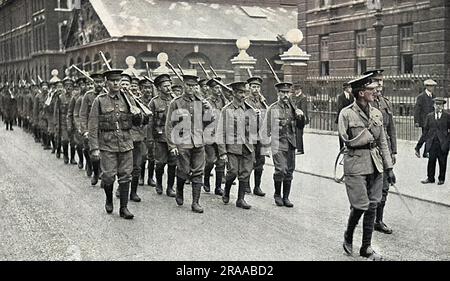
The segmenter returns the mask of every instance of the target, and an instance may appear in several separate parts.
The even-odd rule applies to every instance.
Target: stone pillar
[[[136,70],[134,66],[136,63],[136,58],[133,56],[127,56],[125,60],[127,67],[128,65],[127,69],[124,70],[124,72],[132,76],[140,77],[140,73],[137,69]]]
[[[231,63],[233,67],[234,73],[234,81],[246,81],[249,76],[247,69],[253,70],[257,60],[249,55],[246,51],[250,46],[250,42],[248,38],[242,37],[236,41],[236,45],[240,52],[235,58],[231,59]]]
[[[305,52],[298,46],[303,39],[303,33],[298,29],[292,29],[286,34],[286,38],[291,44],[292,42],[292,47],[287,51],[280,55],[280,57],[283,62],[282,68],[284,76],[284,82],[288,82],[295,83],[305,81],[307,76],[307,63],[310,59],[310,55]]]

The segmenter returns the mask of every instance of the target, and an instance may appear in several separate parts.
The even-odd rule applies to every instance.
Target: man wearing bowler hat
[[[433,100],[435,97],[434,91],[437,84],[434,80],[428,79],[424,81],[425,90],[417,96],[416,102],[414,110],[414,119],[415,127],[419,127],[422,128],[422,134],[424,130],[425,119],[428,114],[434,111]]]

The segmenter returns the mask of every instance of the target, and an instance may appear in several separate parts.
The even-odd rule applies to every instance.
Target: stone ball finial
[[[133,67],[136,63],[136,58],[133,56],[130,56],[126,57],[125,61],[127,65],[129,68],[133,68]]]
[[[57,69],[53,69],[51,72],[51,75],[54,76],[58,76],[59,72]]]
[[[162,65],[166,64],[167,60],[168,62],[168,57],[167,53],[162,52],[158,54],[157,57],[157,61]]]
[[[298,29],[292,29],[288,31],[286,35],[286,39],[291,43],[295,45],[297,45],[302,41],[304,37],[303,38],[303,33]]]
[[[237,47],[240,51],[244,50],[244,51],[248,49],[250,46],[250,40],[246,37],[242,37],[240,38],[236,41],[236,45]]]

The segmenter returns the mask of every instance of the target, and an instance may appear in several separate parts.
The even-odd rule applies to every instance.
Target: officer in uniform
[[[205,152],[203,135],[203,131],[207,123],[212,122],[211,107],[207,101],[202,98],[196,90],[198,86],[198,77],[190,75],[183,75],[184,87],[185,90],[182,96],[176,98],[170,103],[166,121],[165,131],[169,150],[172,155],[177,155],[177,177],[176,202],[180,207],[183,203],[183,191],[186,180],[190,178],[192,185],[192,193],[193,201],[191,207],[192,211],[196,213],[203,213],[203,210],[199,203],[200,194],[203,183],[203,174],[205,166]],[[205,121],[205,114],[210,117],[210,120]]]
[[[88,82],[88,88],[87,92],[83,96],[79,113],[80,124],[82,136],[84,137],[84,156],[86,160],[86,168],[87,176],[90,178],[93,172],[93,175],[91,179],[91,185],[96,185],[98,181],[100,173],[100,162],[98,159],[92,160],[89,153],[92,150],[89,146],[88,126],[89,116],[94,100],[99,94],[102,90],[105,84],[104,76],[101,74],[92,74],[91,77],[94,80]]]
[[[212,140],[205,140],[205,146],[206,162],[204,176],[204,189],[206,192],[210,192],[210,178],[211,172],[215,165],[215,194],[221,196],[223,195],[223,191],[221,187],[223,176],[224,178],[225,166],[225,162],[221,159],[219,154],[218,145],[215,139],[215,127],[211,132]],[[215,115],[215,120],[218,120],[220,116],[220,113],[224,106],[230,102],[224,97],[222,91],[222,87],[217,81],[221,79],[218,77],[208,80],[207,84],[211,90],[211,94],[207,100],[212,107],[212,111]]]
[[[360,218],[364,213],[363,226],[362,245],[360,249],[360,255],[371,260],[381,260],[382,256],[375,252],[371,246],[371,242],[377,206],[381,202],[383,181],[383,172],[387,173],[387,179],[390,184],[395,183],[395,176],[392,170],[393,165],[383,126],[383,116],[381,112],[370,105],[374,100],[378,83],[372,81],[372,73],[349,82],[352,88],[352,93],[355,98],[355,102],[341,111],[338,123],[338,132],[348,150],[344,157],[344,165],[345,183],[350,204],[351,210],[346,230],[344,234],[344,241],[343,246],[346,253],[352,255],[353,233]]]
[[[261,77],[255,76],[246,80],[249,85],[250,94],[246,100],[253,108],[257,109],[259,113],[257,117],[257,128],[258,132],[259,132],[265,117],[265,113],[267,109],[267,105],[264,98],[261,93],[261,87],[263,80]],[[265,160],[265,156],[261,154],[262,144],[259,138],[255,145],[255,160],[253,168],[254,172],[254,182],[255,186],[253,192],[256,196],[265,196],[265,193],[261,189],[261,179],[264,168]],[[246,193],[251,193],[250,186],[246,186]]]
[[[264,126],[263,136],[269,138],[270,142],[266,140],[265,145],[270,143],[275,170],[273,177],[275,190],[274,195],[275,202],[277,206],[293,207],[294,205],[289,199],[293,177],[293,173],[295,169],[296,129],[297,122],[304,119],[304,113],[295,107],[290,99],[290,93],[292,90],[292,83],[286,82],[281,82],[274,85],[277,90],[278,100],[270,106],[267,111]],[[264,146],[264,155],[268,155],[268,146]],[[283,197],[281,197],[281,190],[283,186]]]
[[[383,119],[383,125],[388,147],[391,155],[393,166],[396,163],[397,145],[396,129],[393,114],[393,105],[387,98],[383,96],[383,69],[373,70],[365,72],[363,75],[372,74],[372,80],[380,85],[379,86],[376,91],[375,100],[371,105],[378,109],[382,113]],[[383,174],[383,180],[382,197],[380,202],[377,207],[374,229],[377,231],[387,234],[392,234],[392,229],[385,224],[383,220],[384,209],[386,202],[389,189],[389,183],[387,177],[388,173],[386,170]]]
[[[421,181],[422,184],[435,183],[436,160],[439,162],[439,168],[438,185],[443,185],[445,181],[448,154],[449,150],[450,134],[450,115],[442,109],[445,103],[446,105],[446,100],[442,98],[434,98],[434,112],[428,114],[425,120],[424,131],[415,149],[416,151],[416,156],[420,158],[420,150],[425,142],[425,148],[424,153],[428,154],[427,178]]]
[[[222,200],[225,204],[229,204],[231,187],[234,181],[237,177],[239,182],[238,189],[238,198],[236,202],[236,207],[247,209],[252,208],[245,200],[245,191],[249,186],[249,181],[255,158],[254,141],[257,137],[257,130],[254,130],[253,135],[251,129],[252,123],[257,117],[257,112],[245,101],[248,90],[248,86],[247,82],[234,82],[229,85],[233,90],[233,101],[227,104],[222,110],[217,133],[220,159],[227,163],[227,168],[225,188]]]
[[[156,183],[156,191],[160,196],[163,191],[163,186],[162,181],[164,172],[164,168],[167,164],[167,186],[166,195],[170,197],[175,197],[175,192],[173,188],[175,182],[176,170],[176,155],[170,154],[168,143],[165,124],[168,116],[168,112],[169,104],[172,102],[171,79],[168,74],[161,74],[155,78],[154,82],[159,94],[149,102],[149,107],[153,114],[148,129],[151,130],[148,134],[148,142],[153,143],[154,147]]]
[[[134,216],[127,208],[131,176],[133,168],[133,140],[131,134],[131,129],[133,125],[138,125],[142,117],[133,100],[126,91],[122,91],[119,86],[122,70],[109,70],[103,73],[107,80],[106,85],[107,91],[100,94],[94,99],[89,117],[88,127],[89,145],[93,161],[100,161],[103,173],[101,183],[106,195],[106,201],[105,208],[108,214],[113,211],[113,186],[116,175],[118,179],[120,194],[120,208],[119,212],[120,216],[126,219],[132,219]]]
[[[67,164],[69,163],[69,133],[67,121],[67,115],[72,93],[73,87],[73,80],[69,77],[65,77],[63,81],[65,88],[63,91],[56,99],[54,111],[55,129],[55,134],[57,139],[61,139],[61,144],[62,146],[64,163]]]
[[[147,184],[155,188],[156,184],[153,178],[155,165],[154,148],[154,144],[150,141],[148,133],[152,133],[152,131],[147,124],[145,128],[146,132],[146,136],[143,147],[143,154],[141,168],[141,173],[139,183],[139,185],[144,185],[145,171],[146,163],[148,160],[148,179]],[[142,93],[142,101],[145,105],[149,106],[150,101],[154,98],[153,87],[153,83],[146,79],[141,79],[139,83],[140,89]]]

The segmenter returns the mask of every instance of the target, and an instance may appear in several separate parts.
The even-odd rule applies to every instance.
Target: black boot
[[[249,183],[239,181],[238,194],[238,198],[236,202],[236,207],[242,208],[245,209],[250,209],[251,207],[251,205],[247,204],[247,203],[244,198],[245,198],[245,194],[248,186],[249,189]]]
[[[222,197],[222,201],[226,204],[228,204],[230,199],[230,194],[231,188],[235,179],[236,178],[234,178],[226,181],[225,185],[225,189]]]
[[[120,193],[120,208],[119,213],[121,218],[122,217],[126,219],[133,219],[134,215],[128,210],[127,206],[128,202],[129,188],[130,183],[123,183],[119,185]]]
[[[283,206],[284,204],[284,203],[281,197],[281,193],[282,181],[274,181],[275,192],[274,195],[275,202],[277,206]]]
[[[247,187],[246,185],[244,192],[245,190],[245,193],[249,194],[253,193],[251,191],[250,185],[248,185]]]
[[[348,255],[352,255],[353,251],[352,247],[354,231],[358,223],[360,218],[364,212],[363,210],[359,210],[357,209],[351,208],[351,210],[348,221],[347,228],[344,234],[344,238],[343,247],[345,251]]]
[[[100,172],[100,162],[98,161],[92,161],[93,175],[91,179],[91,185],[94,186],[98,183]]]
[[[90,158],[89,151],[88,151],[85,149],[83,149],[83,153],[86,160],[86,175],[89,177],[93,176],[92,175],[92,163]]]
[[[13,122],[10,122],[10,131],[14,131],[13,128]]]
[[[63,155],[64,163],[67,164],[69,163],[69,153],[68,148],[69,150],[68,146],[69,147],[68,143],[64,143],[62,146],[63,150]]]
[[[203,185],[204,191],[209,193],[210,191],[210,175],[212,170],[214,166],[212,164],[208,164],[205,166],[204,175],[204,181]]]
[[[73,165],[77,165],[77,163],[75,159],[76,149],[75,145],[71,144],[70,147],[70,164]]]
[[[367,258],[374,261],[378,261],[383,259],[381,255],[377,254],[371,247],[371,243],[372,235],[374,228],[374,223],[376,212],[376,205],[373,207],[371,203],[368,210],[364,212],[363,222],[363,226],[362,245],[360,249],[360,256]]]
[[[185,180],[179,177],[177,177],[176,195],[176,201],[179,206],[183,205],[184,201],[183,193],[184,189]]]
[[[84,161],[83,150],[82,148],[77,146],[76,150],[78,157],[78,167],[80,170],[84,168]]]
[[[101,184],[105,192],[106,198],[105,209],[108,214],[112,213],[113,211],[113,200],[112,196],[113,190],[113,184],[107,185],[102,182]]]
[[[50,150],[51,149],[50,140],[50,136],[46,133],[44,131],[43,136],[43,142],[44,148],[42,149],[46,150]]]
[[[223,196],[223,189],[221,187],[222,180],[224,173],[223,171],[218,171],[216,170],[215,187],[215,192],[214,190],[215,195]]]
[[[156,187],[155,189],[158,195],[161,195],[163,191],[162,181],[163,177],[164,167],[158,167],[156,170]]]
[[[155,168],[155,161],[149,161],[148,168],[148,180],[147,182],[149,186],[155,187],[156,185],[155,181],[153,180],[153,176]]]
[[[260,185],[261,185],[261,181],[262,173],[264,171],[254,171],[254,175],[255,187],[253,193],[258,196],[262,196],[261,197],[265,196],[265,193],[261,190]]]
[[[385,204],[385,202],[380,202],[377,207],[376,214],[376,218],[374,228],[374,230],[387,234],[392,234],[392,229],[387,226],[383,221],[383,216]]]
[[[202,184],[200,183],[192,183],[192,193],[193,201],[191,207],[192,211],[196,213],[203,213],[203,209],[202,208],[199,204],[200,195],[201,191]]]
[[[175,180],[176,168],[176,166],[174,165],[170,165],[169,167],[168,165],[168,169],[167,186],[166,195],[170,197],[175,197],[176,195],[176,194],[173,188]]]
[[[145,171],[145,167],[146,161],[143,161],[140,168],[141,168],[140,171],[140,175],[138,185],[142,186],[144,185]]]
[[[130,200],[136,202],[141,202],[141,198],[137,195],[137,190],[139,178],[137,177],[133,177],[131,183],[131,189],[130,196]]]
[[[50,135],[50,141],[52,149],[51,152],[53,154],[57,153],[56,152],[56,143],[55,139],[53,135]]]
[[[284,206],[288,207],[290,208],[294,206],[290,201],[289,198],[291,187],[291,182],[293,182],[289,180],[287,181],[283,181],[283,202]]]

